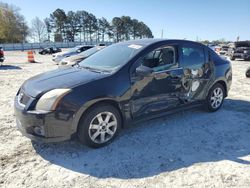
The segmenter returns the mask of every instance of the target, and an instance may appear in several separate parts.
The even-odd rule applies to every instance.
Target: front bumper
[[[52,142],[58,142],[62,141],[69,140],[73,134],[71,126],[72,124],[72,118],[70,115],[61,113],[59,112],[51,112],[47,113],[34,111],[29,111],[23,106],[19,104],[17,97],[15,99],[14,110],[16,118],[17,126],[18,130],[25,136],[31,139],[32,140],[45,143]],[[41,134],[37,134],[35,130],[37,128],[41,129],[43,133]]]

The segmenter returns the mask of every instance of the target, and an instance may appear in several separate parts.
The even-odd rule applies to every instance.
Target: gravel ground
[[[245,78],[245,71],[250,62],[238,61],[233,61],[233,82],[232,87],[222,109],[215,113],[209,113],[199,109],[182,112],[146,122],[124,130],[116,140],[108,146],[97,150],[87,148],[83,146],[76,140],[53,144],[37,144],[22,136],[16,127],[13,111],[13,100],[16,93],[23,81],[36,74],[58,68],[51,62],[51,56],[36,55],[36,60],[41,63],[34,64],[26,63],[26,52],[6,52],[6,61],[0,69],[0,166],[0,187],[88,187],[166,187],[250,187],[250,79]]]

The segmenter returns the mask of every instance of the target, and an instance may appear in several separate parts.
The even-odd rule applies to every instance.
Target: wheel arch
[[[96,106],[99,105],[105,104],[110,105],[116,108],[118,111],[120,115],[122,123],[122,128],[124,127],[124,123],[125,117],[123,113],[122,114],[122,109],[120,103],[117,101],[113,99],[107,98],[103,98],[105,99],[99,99],[94,101],[90,101],[79,109],[77,113],[77,114],[74,119],[75,119],[73,125],[73,132],[76,133],[78,129],[79,125],[79,124],[81,120],[87,112]]]
[[[224,87],[225,95],[226,98],[228,95],[227,85],[225,81],[221,80],[218,81],[214,84],[220,83],[218,84],[220,84]]]
[[[207,94],[207,96],[209,92],[214,85],[219,83],[220,84],[223,86],[225,93],[225,97],[229,96],[228,95],[228,87],[226,81],[222,79],[220,79],[216,80],[213,84],[212,83],[208,90]]]

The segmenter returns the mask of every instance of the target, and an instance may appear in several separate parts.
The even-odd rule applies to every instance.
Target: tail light
[[[0,55],[2,55],[3,57],[4,53],[4,52],[1,48],[0,51]]]

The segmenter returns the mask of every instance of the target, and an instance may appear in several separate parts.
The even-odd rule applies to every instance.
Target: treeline
[[[93,14],[83,10],[81,11],[70,11],[66,12],[61,9],[57,9],[53,12],[45,19],[41,19],[37,17],[32,20],[29,28],[24,18],[20,13],[19,8],[9,4],[0,2],[0,43],[19,43],[31,41],[34,42],[66,42],[83,41],[98,42],[109,41],[116,42],[133,39],[148,38],[153,38],[152,32],[148,26],[141,21],[134,19],[129,16],[115,17],[110,21],[103,17],[102,18],[98,18]]]
[[[51,36],[53,36],[55,41],[74,41],[78,40],[89,41],[103,41],[107,40],[116,42],[126,40],[141,38],[153,38],[152,32],[148,26],[144,23],[128,16],[114,17],[110,23],[105,17],[98,18],[94,15],[86,11],[70,11],[66,13],[63,9],[57,9],[47,18],[44,21],[47,33],[47,39],[51,41]]]
[[[23,16],[19,13],[19,9],[17,7],[8,5],[8,4],[0,2],[0,43],[18,43],[23,42],[25,41],[27,36],[28,36],[28,27]]]

